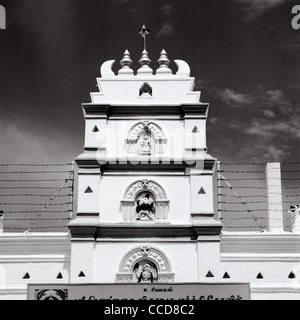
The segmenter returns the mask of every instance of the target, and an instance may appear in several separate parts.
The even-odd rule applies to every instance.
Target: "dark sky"
[[[112,59],[119,61],[125,49],[129,49],[136,70],[142,49],[142,40],[137,30],[144,24],[151,30],[147,46],[154,70],[161,50],[166,49],[170,60],[179,59],[187,61],[196,80],[196,90],[202,90],[201,101],[210,103],[208,127],[208,148],[210,154],[225,162],[274,161],[292,162],[300,159],[300,114],[299,101],[300,79],[300,30],[294,30],[291,25],[293,5],[300,1],[277,0],[107,0],[0,0],[0,4],[6,8],[7,18],[7,30],[0,30],[0,106],[1,110],[0,127],[0,163],[36,163],[69,162],[83,151],[84,125],[81,103],[90,101],[90,92],[97,91],[96,79],[100,74],[99,68],[104,61]],[[176,72],[174,62],[171,67]],[[114,68],[119,69],[117,62]]]

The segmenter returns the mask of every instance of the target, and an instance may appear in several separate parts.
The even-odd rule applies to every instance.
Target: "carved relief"
[[[131,128],[126,140],[127,146],[127,152],[142,155],[151,155],[160,154],[164,152],[166,148],[166,139],[162,130],[158,125],[152,122],[148,121],[141,121]]]
[[[121,202],[122,204],[123,216],[123,220],[127,222],[141,221],[158,222],[162,222],[167,221],[168,215],[169,200],[167,200],[166,194],[163,188],[158,184],[151,180],[146,179],[137,181],[130,185],[125,193],[124,198]]]
[[[164,191],[161,186],[160,186],[156,183],[150,180],[145,179],[136,182],[130,186],[128,190],[125,195],[126,200],[127,199],[134,199],[138,193],[143,191],[148,190],[152,191],[156,197],[156,199],[166,199],[166,195]]]
[[[165,282],[174,282],[174,275],[171,271],[171,267],[170,263],[166,257],[162,252],[157,249],[152,247],[145,246],[143,247],[135,248],[125,255],[121,262],[119,269],[119,273],[116,275],[117,281],[128,282],[152,282],[156,281]]]

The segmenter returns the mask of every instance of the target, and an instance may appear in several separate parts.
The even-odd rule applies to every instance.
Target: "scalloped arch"
[[[157,183],[151,180],[143,179],[145,180],[140,180],[136,181],[129,186],[126,191],[124,197],[125,200],[130,200],[134,201],[135,200],[137,195],[142,192],[144,191],[148,191],[152,192],[155,197],[156,200],[165,200],[167,199],[165,190]]]
[[[165,136],[163,131],[161,127],[155,123],[151,121],[141,121],[137,123],[130,129],[130,130],[127,136],[127,140],[130,141],[137,141],[141,133],[146,130],[150,131],[154,138],[154,139],[158,140],[161,139],[165,139]]]
[[[137,247],[129,251],[122,259],[119,268],[119,272],[132,273],[134,267],[136,263],[145,259],[155,263],[158,269],[158,272],[162,272],[164,273],[172,271],[170,261],[162,251],[156,248],[148,246],[142,247]]]

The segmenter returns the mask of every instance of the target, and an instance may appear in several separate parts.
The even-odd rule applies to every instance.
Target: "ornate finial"
[[[168,74],[172,73],[171,69],[169,69],[170,60],[168,59],[166,51],[163,49],[160,55],[160,57],[158,61],[157,62],[159,66],[158,71],[157,69],[156,73],[165,73],[163,74],[170,73]]]
[[[143,25],[143,27],[139,30],[139,34],[143,37],[144,41],[144,51],[146,51],[146,37],[149,33],[150,35],[150,30],[145,27],[145,25]]]
[[[141,66],[137,72],[138,73],[152,73],[153,71],[149,66],[151,63],[151,61],[148,56],[148,52],[145,50],[143,50],[141,58],[139,61],[139,62]]]
[[[130,54],[128,50],[126,49],[123,56],[122,60],[120,61],[120,65],[123,67],[119,70],[118,74],[133,74],[133,69],[132,71],[131,66],[133,62],[130,57]]]

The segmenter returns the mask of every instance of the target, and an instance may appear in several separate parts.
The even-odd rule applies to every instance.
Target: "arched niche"
[[[166,152],[166,139],[162,128],[155,123],[150,121],[140,121],[133,126],[130,130],[127,136],[126,140],[127,148],[127,152],[133,155],[138,155],[157,156]]]
[[[165,190],[157,183],[155,181],[144,179],[133,182],[126,190],[122,202],[121,200],[123,219],[124,222],[137,222],[138,216],[136,212],[137,202],[138,196],[144,193],[149,193],[154,200],[155,204],[155,214],[153,220],[149,220],[149,222],[167,222],[168,217],[169,201],[167,198]]]
[[[171,267],[170,261],[162,251],[156,248],[149,246],[145,246],[141,247],[137,247],[133,249],[126,253],[124,257],[123,257],[119,266],[119,270],[116,276],[116,282],[129,282],[138,283],[139,281],[136,274],[136,270],[137,265],[147,262],[151,265],[154,265],[157,272],[158,278],[153,282],[174,282],[174,274]]]

